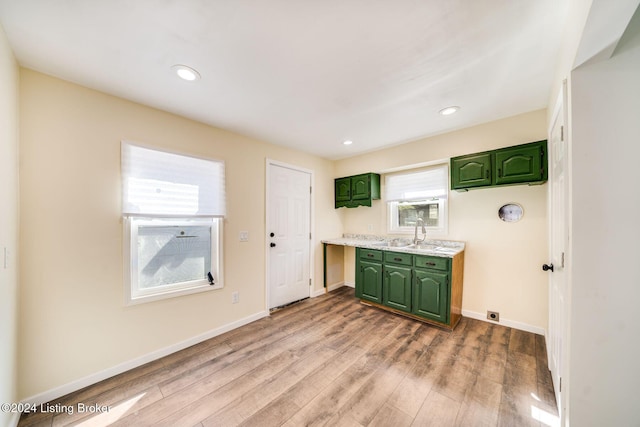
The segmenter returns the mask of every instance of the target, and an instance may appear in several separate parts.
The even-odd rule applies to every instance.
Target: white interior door
[[[269,309],[287,304],[310,296],[310,252],[311,174],[308,172],[268,162],[267,218],[268,284],[268,293],[267,297]]]
[[[569,210],[567,170],[568,166],[567,134],[565,123],[565,101],[566,87],[564,84],[553,119],[549,137],[549,166],[550,192],[549,199],[550,237],[549,260],[554,270],[549,269],[549,327],[547,345],[549,368],[552,375],[558,408],[562,415],[561,387],[563,342],[565,338],[565,323],[567,308],[567,285],[568,279],[565,267],[568,245],[568,215]]]

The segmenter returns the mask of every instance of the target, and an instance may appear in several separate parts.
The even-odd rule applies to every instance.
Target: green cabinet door
[[[335,208],[345,207],[348,208],[354,208],[360,206],[372,206],[372,200],[376,200],[380,199],[380,174],[368,173],[347,177],[339,178],[335,179]]]
[[[356,275],[356,297],[378,303],[382,303],[382,275],[383,269],[382,264],[358,259]]]
[[[407,312],[411,312],[412,296],[412,288],[411,283],[412,273],[412,269],[408,267],[392,266],[385,264],[384,269],[383,292],[383,304],[389,307]]]
[[[542,181],[547,179],[545,172],[545,151],[546,144],[534,143],[495,151],[495,185]]]
[[[475,154],[453,158],[451,160],[452,189],[461,189],[474,187],[489,186],[492,184],[492,159],[490,153]]]
[[[351,177],[351,200],[363,200],[371,198],[371,184],[370,186],[371,179],[370,174],[364,174]]]
[[[335,179],[335,200],[336,204],[339,202],[347,202],[351,200],[351,180],[349,177]]]
[[[445,323],[449,323],[449,301],[448,288],[449,278],[448,273],[444,273],[417,269],[414,272],[415,279],[412,305],[413,303],[412,311],[414,314],[440,322]]]

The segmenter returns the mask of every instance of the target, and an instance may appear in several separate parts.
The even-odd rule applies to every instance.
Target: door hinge
[[[561,267],[564,268],[565,264],[565,254],[563,251],[561,254]]]
[[[310,185],[310,194],[312,194],[312,188]]]
[[[309,239],[312,240],[312,233],[309,233]]]
[[[559,381],[559,392],[562,392],[562,379],[560,376]]]
[[[564,126],[561,126],[561,141],[564,141]]]
[[[309,286],[312,286],[312,280],[313,279],[309,278]]]

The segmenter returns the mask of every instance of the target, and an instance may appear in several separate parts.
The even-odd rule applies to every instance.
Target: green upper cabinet
[[[347,177],[339,178],[335,179],[335,208],[345,207],[350,208],[360,206],[371,206],[371,201],[380,199],[380,175],[373,173],[368,173]]]
[[[463,156],[451,159],[452,189],[466,188],[491,185],[492,181],[491,169],[492,167],[492,158],[490,153]]]
[[[477,153],[451,158],[451,189],[456,190],[465,190],[473,188],[520,184],[539,184],[545,182],[548,176],[547,153],[547,140],[535,142],[482,153]]]
[[[336,204],[339,202],[349,202],[351,199],[351,179],[348,177],[344,178],[340,178],[335,180],[335,200]]]
[[[524,146],[519,146],[496,151],[495,158],[496,174],[495,181],[496,185],[529,182],[538,182],[547,179],[546,172],[546,167],[542,168],[544,160],[546,166],[546,141],[543,147],[541,143],[528,144]]]

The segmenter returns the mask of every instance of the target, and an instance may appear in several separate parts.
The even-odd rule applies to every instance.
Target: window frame
[[[387,228],[388,233],[393,234],[413,234],[416,227],[402,226],[399,225],[399,211],[398,206],[402,203],[420,204],[438,202],[439,227],[425,225],[428,234],[434,234],[437,236],[446,236],[448,233],[448,223],[447,219],[448,215],[448,206],[447,199],[443,198],[438,199],[432,199],[409,202],[387,202],[387,215],[388,219]]]
[[[223,235],[223,218],[209,217],[180,218],[168,217],[136,217],[130,216],[124,218],[125,235],[124,260],[125,301],[126,305],[132,305],[169,298],[220,289],[224,288],[223,267],[223,253],[222,249]],[[172,226],[203,225],[211,227],[211,272],[215,282],[212,286],[207,279],[180,282],[142,290],[138,287],[138,238],[138,228],[145,225],[159,225]]]
[[[407,226],[400,226],[399,221],[400,217],[398,208],[401,203],[420,204],[431,203],[434,201],[438,201],[438,210],[439,222],[438,226],[425,226],[428,238],[439,237],[446,237],[448,234],[448,208],[450,178],[448,162],[443,162],[434,163],[427,165],[423,165],[395,171],[385,175],[385,187],[387,184],[387,177],[395,175],[410,174],[431,169],[440,168],[444,169],[445,173],[445,193],[444,197],[437,197],[403,201],[386,201],[387,207],[387,232],[390,234],[413,234],[415,230],[415,226],[411,227]]]

